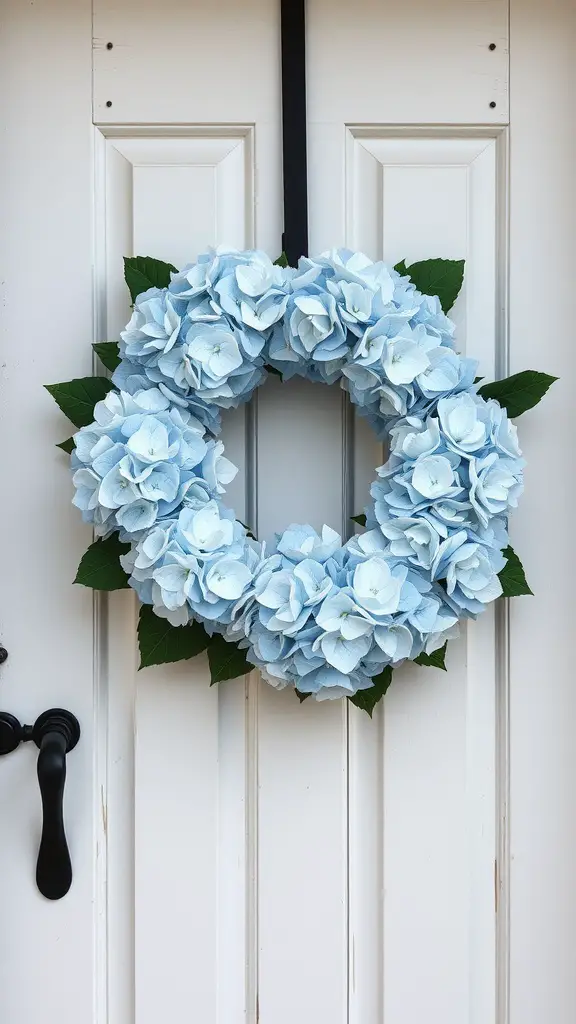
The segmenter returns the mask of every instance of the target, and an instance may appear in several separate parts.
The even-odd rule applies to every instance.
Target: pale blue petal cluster
[[[168,383],[162,382],[154,383],[142,371],[142,367],[132,363],[124,358],[113,374],[113,382],[120,391],[133,395],[145,389],[156,388],[172,403],[190,411],[205,427],[214,437],[221,432],[221,411],[219,407],[199,397],[193,392],[188,393],[185,397],[178,393],[172,381]]]
[[[139,296],[121,341],[122,361],[113,378],[118,388],[95,407],[95,422],[76,433],[73,459],[75,502],[101,536],[116,531],[132,545],[123,562],[139,598],[176,626],[195,619],[245,648],[249,659],[275,688],[290,686],[321,701],[366,689],[384,668],[435,650],[457,632],[458,619],[475,617],[500,594],[508,518],[522,491],[524,466],[515,429],[498,403],[478,396],[474,382],[476,363],[454,351],[454,328],[436,297],[420,294],[407,276],[344,248],[301,260],[296,270],[275,266],[263,252],[215,249],[174,275],[168,289],[153,288]],[[295,374],[329,384],[338,380],[381,437],[390,436],[390,455],[371,490],[373,503],[367,510],[368,531],[343,544],[335,531],[294,524],[280,534],[272,551],[248,537],[246,529],[220,499],[235,470],[213,437],[220,429],[220,410],[244,402],[265,378],[269,363],[287,378]]]
[[[94,408],[95,421],[74,434],[75,447],[72,456],[73,482],[76,491],[73,502],[81,510],[84,520],[93,524],[97,534],[104,536],[118,530],[122,539],[127,540],[151,528],[158,520],[170,515],[178,508],[191,502],[204,504],[223,492],[225,485],[233,479],[237,470],[223,455],[224,445],[205,434],[204,425],[187,410],[174,404],[156,387],[134,393],[110,391]]]
[[[198,260],[173,276],[168,289],[151,288],[137,297],[130,322],[121,334],[120,351],[123,361],[113,378],[119,387],[125,386],[127,378],[144,376],[150,383],[162,387],[170,397],[192,398],[219,409],[235,407],[250,397],[255,389],[265,378],[263,350],[275,324],[285,315],[292,271],[274,265],[266,254],[257,250],[242,251],[219,248],[200,256]]]
[[[411,416],[397,422],[391,433],[390,459],[378,472],[379,478],[371,487],[374,504],[368,511],[369,522],[380,530],[387,543],[389,556],[405,561],[444,586],[448,600],[460,616],[476,616],[503,591],[498,576],[506,561],[500,552],[507,546],[507,515],[516,506],[523,489],[523,461],[518,444],[516,429],[496,400],[486,401],[474,393],[462,393],[441,399],[424,419]]]
[[[453,633],[458,618],[441,587],[397,559],[389,557],[382,535],[375,529],[342,546],[340,536],[325,525],[320,536],[309,526],[291,525],[277,540],[276,551],[261,561],[250,586],[234,612],[226,633],[230,639],[239,638],[248,649],[248,659],[259,667],[267,680],[277,688],[293,687],[320,700],[350,695],[372,685],[372,678],[389,665],[395,665],[426,650],[431,652]]]
[[[290,294],[282,328],[276,328],[268,345],[269,361],[287,377],[296,374],[331,384],[340,378],[349,391],[352,400],[370,420],[381,436],[386,434],[386,422],[413,409],[423,411],[440,396],[465,390],[473,383],[477,363],[460,357],[453,351],[454,325],[442,312],[438,298],[422,295],[408,279],[381,262],[372,262],[363,254],[341,249],[327,252],[315,259],[302,258],[290,283]]]
[[[434,321],[418,322],[416,316],[407,320],[398,312],[383,317],[366,331],[354,350],[352,360],[343,369],[351,399],[369,419],[379,437],[384,437],[391,418],[408,415],[422,415],[443,396],[468,391],[473,384],[477,367],[477,361],[460,357],[446,342],[451,339],[433,326]]]
[[[192,617],[205,623],[211,631],[223,631],[251,587],[262,558],[262,552],[258,544],[249,540],[246,529],[219,501],[193,499],[175,516],[159,522],[136,542],[122,560],[124,568],[130,573],[130,582],[143,603],[152,604],[156,614],[169,620],[172,625],[185,625]]]

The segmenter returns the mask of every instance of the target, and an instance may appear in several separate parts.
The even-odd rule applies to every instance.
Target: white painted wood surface
[[[83,739],[70,761],[66,811],[76,875],[73,896],[53,906],[35,890],[34,875],[40,812],[34,749],[29,745],[0,761],[0,1013],[7,1024],[43,1019],[69,1023],[94,1019],[93,968],[94,953],[93,882],[96,854],[94,821],[98,811],[93,788],[93,625],[91,596],[70,586],[78,561],[91,537],[60,492],[61,461],[52,443],[54,430],[67,437],[67,422],[57,414],[43,384],[90,372],[92,324],[91,226],[92,193],[89,113],[91,90],[89,3],[73,0],[60,4],[57,18],[52,4],[10,4],[3,7],[0,64],[3,124],[1,174],[0,430],[2,467],[0,609],[0,632],[11,655],[0,676],[0,706],[29,723],[48,706],[70,707],[82,721]],[[38,269],[32,300],[28,269],[32,262]],[[32,351],[25,345],[24,336],[37,338]],[[31,476],[24,465],[35,467]]]
[[[574,869],[576,836],[576,747],[573,736],[576,708],[573,661],[575,552],[569,544],[558,558],[551,544],[542,542],[538,524],[549,517],[550,499],[554,493],[554,538],[570,537],[576,486],[573,470],[575,349],[572,343],[572,269],[576,253],[576,204],[572,171],[576,156],[574,105],[576,78],[573,43],[576,36],[576,5],[573,0],[557,0],[545,5],[535,0],[511,0],[511,29],[515,40],[511,67],[510,198],[510,371],[546,363],[547,371],[560,377],[546,402],[523,418],[523,443],[528,455],[527,498],[513,524],[512,541],[523,554],[529,579],[534,581],[535,599],[510,604],[510,963],[509,1012],[513,1024],[539,1024],[543,1019],[568,1024],[576,1018],[576,873]],[[533,304],[552,289],[556,297],[551,325],[542,330],[532,314]]]
[[[12,656],[0,670],[0,705],[28,721],[54,703],[72,708],[82,720],[83,740],[70,759],[66,813],[76,875],[73,891],[60,905],[46,904],[33,889],[33,868],[40,819],[32,749],[0,760],[0,974],[3,1024],[41,1019],[69,1024],[154,1024],[160,1018],[221,1024],[505,1024],[572,1024],[576,1011],[573,981],[576,932],[573,695],[570,670],[573,556],[568,546],[550,566],[545,545],[533,542],[550,510],[550,459],[558,489],[553,535],[568,538],[573,495],[566,473],[574,424],[567,383],[573,368],[571,293],[575,207],[572,191],[574,70],[568,47],[576,15],[574,1],[511,0],[512,64],[508,75],[507,1],[411,0],[403,5],[309,1],[310,248],[345,243],[391,261],[437,255],[467,257],[466,285],[455,312],[463,342],[487,375],[533,365],[564,377],[541,407],[522,421],[529,485],[513,529],[537,597],[485,616],[451,647],[448,673],[403,668],[373,721],[340,703],[302,705],[251,677],[210,689],[205,660],[137,673],[134,600],[125,592],[97,601],[69,584],[89,536],[69,505],[66,469],[53,443],[67,428],[40,385],[89,372],[89,341],[115,337],[129,314],[120,258],[144,251],[180,264],[211,243],[256,244],[277,255],[281,228],[278,9],[264,0],[200,4],[166,0],[161,9],[95,0],[93,61],[88,0],[38,0],[28,7],[9,0],[4,37],[5,155],[0,202],[4,210],[1,447],[7,498],[2,504],[1,636]],[[229,493],[236,510],[267,537],[294,519],[346,530],[350,513],[360,511],[382,452],[364,422],[355,420],[338,389],[271,380],[251,408],[225,417],[226,452],[243,468]],[[533,318],[533,301],[545,299],[555,309],[551,319]],[[22,356],[28,339],[35,338],[33,358]],[[545,73],[534,78],[535,49]]]

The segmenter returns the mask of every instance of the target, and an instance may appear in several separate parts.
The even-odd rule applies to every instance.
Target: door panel
[[[528,459],[526,496],[511,529],[514,546],[521,551],[535,597],[510,604],[510,747],[510,963],[509,1012],[513,1024],[536,1024],[547,1019],[569,1024],[576,1016],[575,960],[576,956],[576,815],[575,811],[576,747],[574,740],[576,693],[572,656],[575,613],[574,587],[576,556],[573,547],[562,542],[571,532],[576,485],[574,474],[574,385],[576,350],[572,342],[573,299],[572,270],[576,246],[576,195],[572,181],[576,160],[574,40],[576,36],[576,2],[556,0],[546,6],[534,0],[511,0],[512,36],[510,162],[510,372],[537,365],[560,377],[543,404],[522,418],[522,441]],[[539,323],[538,307],[552,291],[556,299],[550,325]],[[542,536],[542,523],[549,520],[553,495],[552,534],[562,550]],[[538,60],[538,74],[534,74],[534,54]]]
[[[136,1021],[153,1020],[169,1010],[176,1018],[189,1003],[202,1018],[240,1019],[246,999],[244,973],[246,930],[245,886],[248,873],[246,786],[248,782],[247,707],[243,685],[210,689],[207,662],[153,669],[137,677],[136,653],[116,686],[131,693],[134,738],[128,750],[120,750],[132,778],[133,829],[124,831],[124,843],[133,841],[133,864],[128,866],[128,883],[134,894],[134,934],[125,951],[133,964]],[[181,265],[222,237],[241,248],[251,245],[254,206],[253,129],[204,126],[200,129],[94,129],[99,188],[96,207],[102,216],[99,239],[101,338],[116,337],[129,316],[129,299],[122,281],[122,256],[128,253],[148,253]],[[135,644],[133,597],[129,594],[113,596],[109,616],[109,641],[115,651]],[[226,415],[225,439],[230,456],[245,465],[246,409]],[[245,472],[240,472],[232,497],[238,515],[245,518]],[[107,686],[105,670],[100,684],[111,700],[111,717],[116,717],[118,691]],[[112,883],[118,869],[113,858],[107,866]],[[225,993],[218,984],[222,970],[228,979]],[[116,928],[123,933],[123,920],[116,915]],[[192,975],[187,967],[191,958],[196,966]],[[108,822],[111,836],[117,822]]]
[[[70,758],[66,813],[76,873],[73,896],[55,905],[45,901],[35,889],[34,872],[40,829],[40,805],[35,765],[37,751],[30,745],[0,760],[0,972],[2,1017],[9,1023],[45,1018],[66,1022],[93,1019],[93,923],[91,911],[94,865],[92,783],[93,720],[93,629],[91,593],[70,586],[79,560],[91,537],[68,502],[67,468],[53,442],[69,436],[69,426],[41,385],[89,373],[92,328],[90,101],[90,5],[85,0],[62,2],[56,19],[50,4],[6,5],[2,13],[0,75],[4,94],[0,199],[1,207],[1,372],[0,425],[2,467],[0,636],[10,655],[0,674],[0,706],[28,723],[50,706],[70,708],[82,722],[83,740]]]
[[[16,97],[5,111],[6,144],[0,202],[5,210],[1,423],[4,437],[3,463],[1,633],[11,658],[1,669],[1,705],[28,722],[51,704],[67,706],[82,719],[83,739],[69,761],[66,813],[75,871],[74,888],[61,904],[45,903],[32,885],[40,809],[31,748],[1,760],[0,969],[5,1024],[41,1019],[69,1024],[155,1024],[159,1017],[219,1024],[421,1024],[537,1024],[574,1019],[573,950],[576,939],[576,890],[571,877],[576,841],[570,782],[574,775],[569,609],[573,609],[570,545],[556,567],[535,537],[550,509],[548,477],[560,482],[554,536],[570,536],[571,484],[566,472],[573,421],[568,384],[573,358],[570,308],[574,207],[569,176],[576,138],[570,115],[575,74],[568,46],[576,5],[512,0],[511,129],[508,125],[508,0],[338,4],[308,0],[310,251],[345,243],[378,258],[466,257],[466,283],[455,310],[461,342],[488,376],[533,365],[565,378],[521,427],[529,464],[527,491],[513,529],[537,597],[486,614],[451,645],[447,672],[403,667],[373,720],[344,703],[300,703],[251,676],[210,689],[207,660],[137,672],[136,607],[130,592],[98,598],[69,584],[90,536],[69,504],[67,469],[53,443],[69,429],[41,385],[90,372],[89,341],[114,339],[130,314],[121,257],[142,252],[181,264],[215,242],[280,251],[281,223],[278,9],[264,0],[199,4],[168,0],[159,8],[130,1],[95,0],[93,55],[90,5],[83,0],[22,4],[7,4],[3,94]],[[349,531],[351,514],[361,511],[383,450],[338,389],[270,380],[248,408],[224,416],[226,452],[241,469],[228,494],[237,514],[268,539],[292,520]],[[553,330],[533,315],[533,297],[554,296]],[[546,79],[534,83],[535,47]],[[32,357],[23,358],[22,343],[37,338]]]

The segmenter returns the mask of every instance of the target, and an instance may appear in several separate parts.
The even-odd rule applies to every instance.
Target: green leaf
[[[366,514],[361,514],[350,517],[352,521],[363,527],[367,526],[366,525]]]
[[[447,640],[442,647],[436,650],[429,655],[423,652],[418,657],[414,659],[414,663],[423,666],[434,667],[446,671],[445,659],[447,647]]]
[[[514,418],[538,404],[551,385],[558,378],[547,374],[532,370],[527,370],[513,375],[505,379],[484,385],[477,391],[484,399],[495,398],[502,407],[506,409],[509,417]]]
[[[519,558],[511,546],[507,546],[502,552],[507,561],[504,567],[498,575],[503,589],[503,597],[513,597],[533,594],[526,580],[525,571]]]
[[[254,669],[254,665],[248,662],[246,658],[246,651],[239,648],[236,643],[227,641],[219,634],[214,634],[209,641],[208,654],[211,676],[211,685],[249,673]]]
[[[282,371],[277,368],[269,364],[265,364],[264,369],[269,373],[276,375],[282,379]]]
[[[93,349],[103,364],[109,371],[113,372],[117,367],[121,361],[119,350],[119,346],[117,342],[100,342],[92,345]]]
[[[56,444],[56,446],[65,452],[71,454],[75,447],[73,438],[71,437],[60,443]]]
[[[391,684],[393,671],[391,666],[387,666],[379,675],[373,678],[373,686],[363,690],[359,690],[354,696],[348,697],[349,701],[372,717],[375,706],[383,697]]]
[[[312,695],[309,693],[304,693],[300,691],[297,689],[295,689],[296,696],[298,697],[300,703],[302,703]]]
[[[110,380],[99,376],[71,380],[67,382],[45,386],[46,390],[51,394],[64,414],[78,428],[89,425],[94,419],[93,412],[95,404],[106,396],[106,395],[114,386]]]
[[[409,273],[404,259],[403,258],[400,262],[395,265],[393,269],[398,272],[401,276],[405,276]]]
[[[167,620],[157,616],[150,605],[143,605],[140,610],[138,629],[138,638],[140,653],[140,669],[156,665],[191,659],[206,649],[211,639],[200,622],[192,621],[184,626],[174,627]]]
[[[416,286],[418,290],[428,295],[437,295],[440,301],[442,309],[446,313],[452,308],[462,286],[464,271],[464,260],[431,259],[415,263],[406,268],[406,272]]]
[[[120,563],[119,558],[129,550],[130,545],[119,542],[117,533],[104,540],[100,539],[91,545],[82,558],[74,582],[97,590],[110,591],[128,588],[128,577]]]
[[[177,272],[177,268],[172,265],[150,257],[135,256],[137,257],[124,257],[124,272],[125,280],[130,292],[133,304],[140,294],[152,287],[165,288],[170,284],[170,272]]]
[[[257,539],[253,531],[244,523],[240,520],[237,520],[244,528],[247,532],[248,537],[252,539],[257,540]]]
[[[274,261],[274,264],[283,268],[287,268],[289,265],[286,253],[283,251],[279,257]]]

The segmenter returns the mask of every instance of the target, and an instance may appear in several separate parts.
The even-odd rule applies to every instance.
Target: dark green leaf
[[[109,538],[97,541],[90,546],[82,558],[74,582],[97,590],[110,591],[127,588],[129,584],[127,575],[119,562],[120,555],[128,552],[130,545],[119,542],[117,534],[112,534]]]
[[[251,539],[258,540],[253,532],[246,524],[239,520],[237,520],[244,528],[247,532],[248,538],[249,536]]]
[[[140,669],[156,665],[191,659],[206,649],[211,639],[200,622],[192,621],[184,626],[174,627],[167,620],[157,616],[150,605],[143,605],[140,610],[138,629],[138,638],[140,653]]]
[[[269,364],[265,364],[264,368],[267,372],[275,375],[282,378],[282,371],[277,368]]]
[[[366,711],[371,718],[375,707],[385,694],[391,684],[393,671],[391,666],[387,666],[379,675],[373,678],[373,684],[370,688],[358,691],[355,695],[348,698],[349,701],[362,710]]]
[[[521,562],[517,555],[510,545],[504,549],[502,553],[507,560],[506,564],[498,575],[503,589],[503,597],[513,597],[533,594],[526,580],[525,572]]]
[[[171,278],[171,272],[177,272],[177,268],[172,265],[150,257],[135,256],[137,257],[124,257],[124,272],[125,280],[130,292],[133,304],[140,294],[152,287],[164,288],[169,286]]]
[[[355,516],[350,517],[352,521],[363,527],[367,526],[366,525],[366,514],[360,514]]]
[[[117,368],[121,360],[119,353],[119,346],[117,342],[103,342],[94,344],[93,348],[100,360],[107,369],[112,372]]]
[[[414,659],[414,663],[423,666],[434,667],[446,671],[445,661],[447,646],[447,642],[445,642],[443,646],[433,652],[429,655],[423,652],[418,657]]]
[[[404,259],[403,258],[400,262],[395,265],[393,269],[398,272],[401,276],[405,276],[409,273]]]
[[[295,688],[295,692],[301,704],[302,703],[312,695],[309,693],[304,693]]]
[[[75,447],[73,438],[71,437],[60,443],[56,444],[56,447],[61,448],[65,453],[71,454]]]
[[[254,666],[247,661],[245,650],[240,649],[236,643],[227,641],[219,634],[214,634],[209,642],[208,651],[208,657],[211,675],[211,685],[243,675],[253,670]]]
[[[477,378],[476,376],[473,383],[476,384],[480,382],[484,379],[482,376],[478,376]]]
[[[493,398],[497,400],[502,407],[506,409],[509,417],[514,418],[538,404],[551,385],[558,378],[547,374],[532,370],[527,370],[513,375],[505,379],[484,385],[480,388],[478,393],[485,399]]]
[[[431,259],[412,264],[406,270],[418,290],[428,295],[437,295],[440,301],[442,309],[446,313],[452,308],[462,286],[464,271],[464,260]]]
[[[283,251],[279,257],[274,261],[274,264],[283,268],[287,268],[289,265],[286,253]]]
[[[103,377],[96,376],[72,380],[67,382],[44,386],[55,400],[64,414],[78,428],[89,425],[94,419],[93,412],[95,404],[106,396],[106,395],[114,386],[111,381]]]

